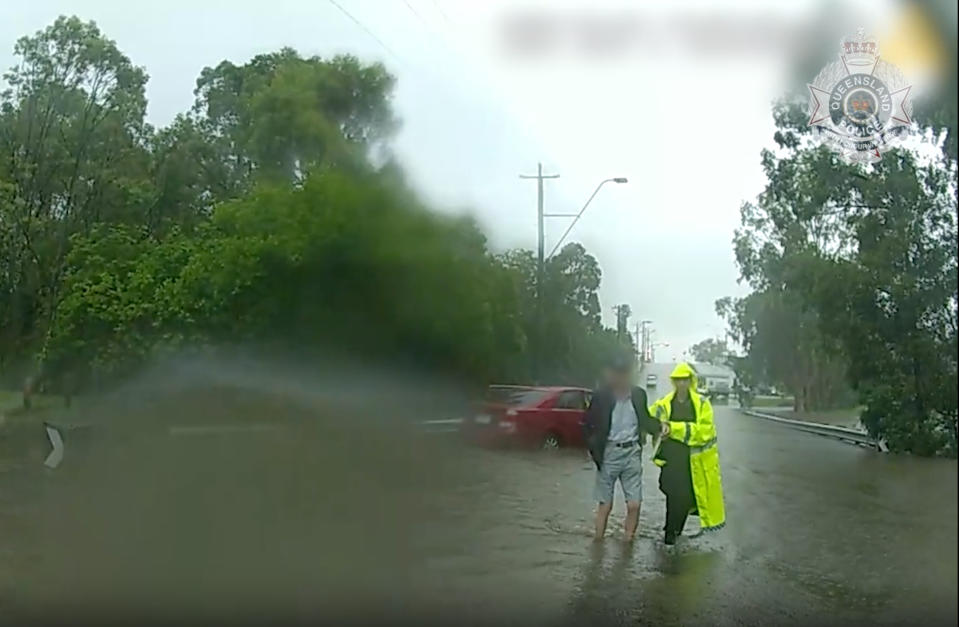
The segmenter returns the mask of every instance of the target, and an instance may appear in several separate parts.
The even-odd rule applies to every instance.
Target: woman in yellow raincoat
[[[690,513],[698,513],[703,531],[717,530],[725,525],[725,517],[716,434],[711,403],[697,393],[695,372],[687,363],[680,363],[671,374],[674,390],[654,403],[649,413],[662,423],[660,443],[654,454],[654,463],[662,468],[659,485],[667,500],[665,529],[665,544],[674,544],[681,533]]]

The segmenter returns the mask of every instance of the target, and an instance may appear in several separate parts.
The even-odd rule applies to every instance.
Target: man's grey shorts
[[[594,492],[594,500],[599,503],[613,503],[615,484],[618,480],[621,484],[625,499],[629,502],[642,502],[642,449],[638,443],[630,448],[622,448],[609,443],[605,449],[603,462],[601,468],[597,471]]]

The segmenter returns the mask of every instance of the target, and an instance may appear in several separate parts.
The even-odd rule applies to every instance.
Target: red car
[[[463,421],[463,432],[471,439],[482,444],[503,444],[512,443],[551,449],[565,446],[584,447],[583,422],[591,392],[587,389],[574,387],[548,387],[493,385],[488,388],[487,395],[476,414]]]

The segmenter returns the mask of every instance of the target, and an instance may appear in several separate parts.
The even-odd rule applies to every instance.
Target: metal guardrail
[[[883,441],[878,441],[864,431],[831,425],[788,419],[766,413],[742,409],[740,411],[747,415],[785,424],[797,429],[859,445],[874,448],[885,453],[888,449]]]

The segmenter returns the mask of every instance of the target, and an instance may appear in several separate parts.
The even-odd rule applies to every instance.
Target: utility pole
[[[622,304],[614,307],[617,323],[617,335],[624,340],[629,333],[628,330],[628,320],[632,313],[630,306],[627,304]]]
[[[572,218],[572,221],[549,255],[550,257],[557,252],[574,226],[584,213],[601,188],[607,183],[625,184],[629,180],[625,177],[619,177],[607,178],[600,182],[578,213],[574,214],[544,214],[544,180],[560,178],[559,174],[543,175],[542,163],[538,163],[537,175],[520,175],[520,179],[537,179],[537,218],[538,234],[536,284],[536,337],[532,338],[535,378],[542,376],[542,358],[541,349],[544,344],[541,337],[544,317],[544,309],[543,300],[545,289],[545,264],[547,257],[545,250],[545,231],[544,226],[545,218]]]
[[[537,271],[540,278],[542,276],[545,259],[544,205],[544,180],[560,178],[558,174],[548,175],[543,174],[542,164],[538,162],[538,171],[536,175],[520,175],[521,179],[537,179],[537,197],[538,241],[538,255],[537,259],[538,263]]]
[[[638,323],[637,328],[638,341],[641,353],[641,364],[651,360],[650,350],[651,338],[651,327],[652,321],[648,320],[643,320]]]
[[[537,213],[538,235],[536,282],[536,335],[534,349],[534,373],[537,380],[540,375],[541,338],[543,317],[543,306],[542,301],[544,276],[545,254],[544,209],[544,180],[560,178],[558,174],[548,175],[543,174],[542,164],[538,162],[538,170],[536,175],[520,175],[520,179],[537,179]]]
[[[646,358],[651,360],[652,340],[652,334],[651,321],[645,321],[644,336],[644,349]]]
[[[644,363],[648,356],[648,321],[643,320],[641,323],[641,344]]]

